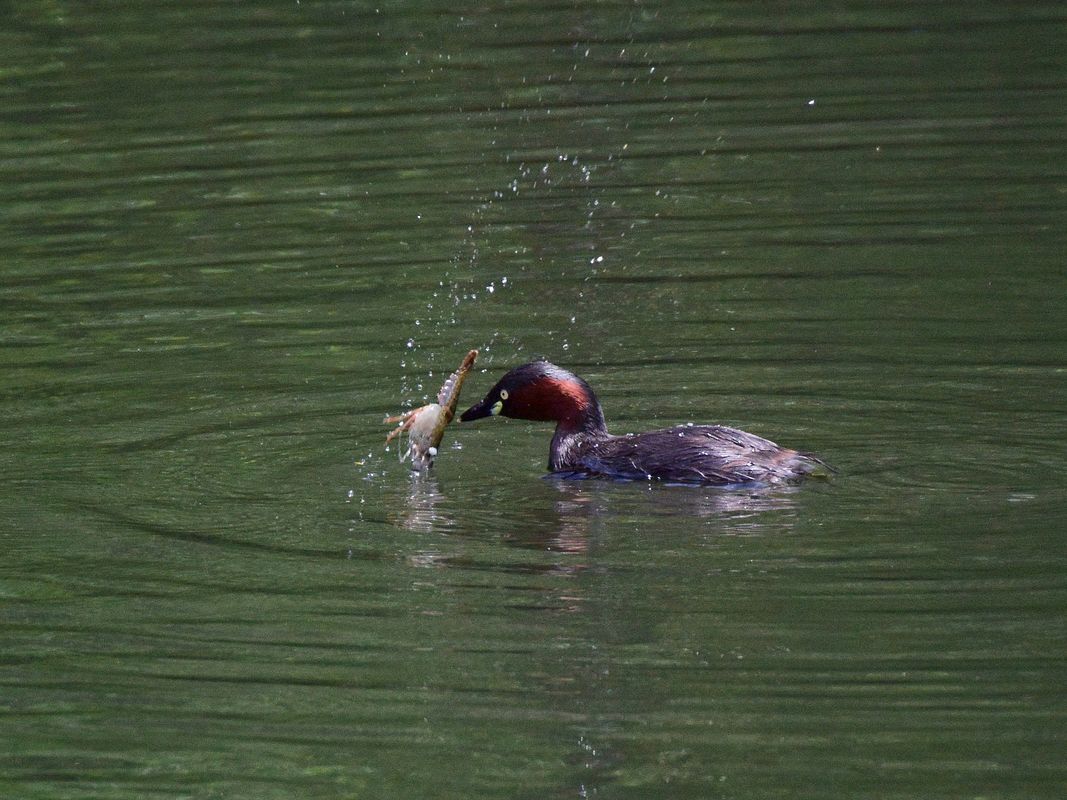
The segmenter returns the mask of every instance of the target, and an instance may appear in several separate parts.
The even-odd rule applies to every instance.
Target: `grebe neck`
[[[583,432],[593,434],[606,434],[606,426],[602,409],[594,392],[585,381],[574,374],[550,364],[538,364],[539,375],[512,392],[503,413],[508,416],[525,419],[557,422],[557,432]]]
[[[602,408],[595,395],[586,383],[579,378],[575,383],[568,385],[566,396],[571,402],[558,405],[561,413],[556,416],[557,423],[550,449],[549,469],[557,472],[575,468],[578,454],[589,442],[610,438],[606,425]]]

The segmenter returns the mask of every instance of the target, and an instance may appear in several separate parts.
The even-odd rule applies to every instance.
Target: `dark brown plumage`
[[[830,471],[820,460],[746,432],[719,425],[688,425],[621,436],[609,435],[600,404],[589,385],[579,377],[545,360],[519,366],[505,375],[480,402],[462,414],[462,422],[498,414],[523,419],[556,421],[557,425],[550,449],[549,470],[579,477],[606,477],[628,480],[651,480],[719,485],[794,482],[815,471]]]

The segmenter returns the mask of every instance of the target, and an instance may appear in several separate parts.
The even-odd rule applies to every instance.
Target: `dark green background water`
[[[1067,795],[1067,491],[1067,46],[1062,3],[349,3],[0,2],[0,795],[5,798],[1059,798]],[[472,404],[506,368],[544,354],[592,382],[616,433],[685,421],[725,422],[822,455],[842,470],[834,484],[763,493],[542,480],[550,432],[544,425],[496,420],[450,428],[435,475],[416,482],[383,446],[383,415],[426,401],[470,346],[483,352],[463,400]]]

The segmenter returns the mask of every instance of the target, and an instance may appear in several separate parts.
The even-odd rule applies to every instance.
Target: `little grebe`
[[[463,422],[496,415],[557,423],[550,450],[549,470],[575,477],[602,477],[720,485],[794,482],[815,471],[829,469],[817,458],[789,449],[743,431],[719,425],[688,425],[616,437],[608,433],[601,407],[589,384],[574,374],[547,361],[535,361],[510,370],[488,393],[483,400],[460,415]]]

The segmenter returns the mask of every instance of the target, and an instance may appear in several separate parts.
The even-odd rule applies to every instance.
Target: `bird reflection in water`
[[[545,480],[563,496],[556,503],[557,511],[562,518],[571,518],[578,512],[591,517],[613,514],[623,509],[629,513],[639,513],[657,517],[666,516],[713,519],[721,519],[729,525],[748,520],[758,525],[762,523],[761,517],[770,512],[777,512],[776,522],[780,524],[782,512],[795,512],[798,486],[758,486],[739,488],[698,487],[653,483],[642,489],[633,482],[618,483],[560,478],[546,476]]]
[[[588,553],[590,536],[602,521],[620,512],[646,514],[652,517],[678,517],[720,519],[724,524],[715,528],[717,533],[738,534],[766,529],[769,522],[776,528],[791,526],[797,503],[797,488],[789,486],[761,487],[742,489],[710,489],[687,486],[654,485],[647,488],[590,481],[579,481],[547,477],[546,481],[559,495],[553,503],[544,505],[542,514],[529,507],[523,515],[511,519],[502,535],[505,542],[515,547],[571,554]],[[412,473],[405,501],[399,504],[394,523],[407,530],[422,533],[441,532],[466,526],[455,518],[455,509],[445,510],[447,497],[432,473]]]

